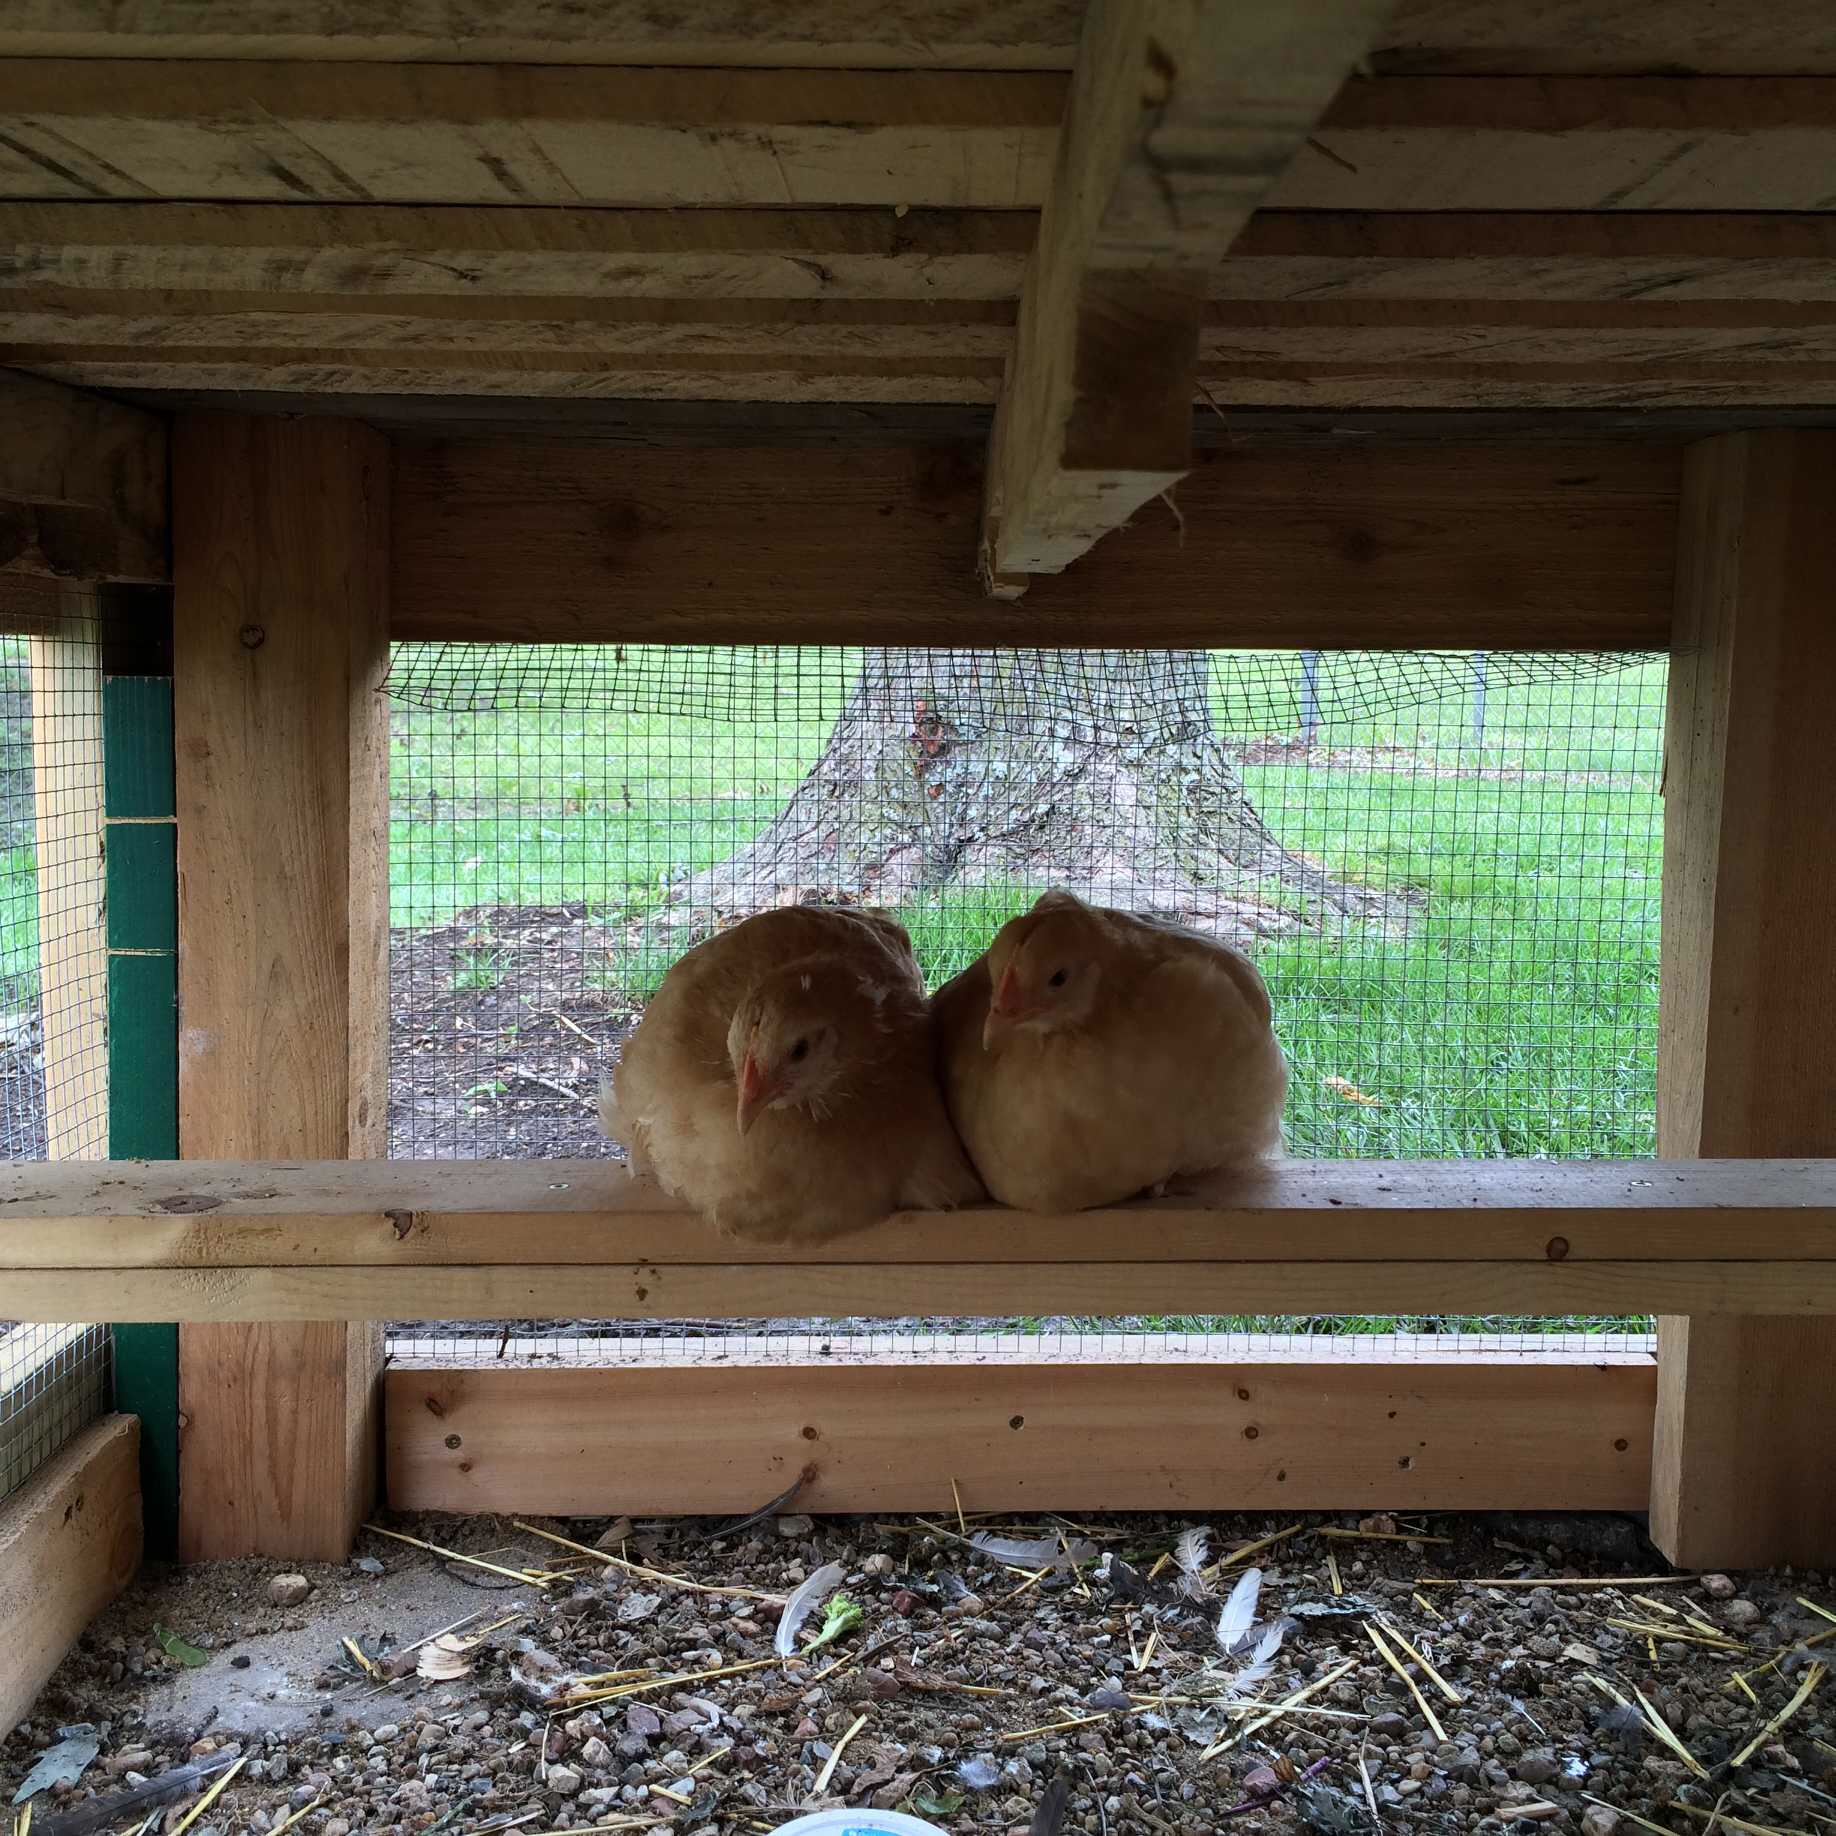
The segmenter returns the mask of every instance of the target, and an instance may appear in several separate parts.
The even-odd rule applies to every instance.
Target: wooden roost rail
[[[29,1318],[125,1312],[197,1322],[588,1316],[638,1319],[1408,1311],[1458,1315],[1668,1312],[1836,1314],[1836,1168],[1825,1162],[1577,1163],[1292,1163],[1193,1203],[1177,1201],[1046,1218],[994,1209],[903,1215],[826,1247],[791,1249],[731,1243],[605,1161],[505,1163],[180,1163],[9,1167],[0,1178],[0,1267],[10,1308]],[[1311,1352],[1216,1361],[871,1358],[812,1369],[749,1356],[742,1340],[714,1364],[620,1369],[403,1370],[387,1380],[391,1496],[402,1506],[533,1511],[712,1510],[804,1474],[813,1509],[931,1507],[951,1479],[969,1482],[978,1507],[1376,1504],[1643,1508],[1649,1488],[1655,1374],[1647,1357],[1525,1357],[1486,1368],[1425,1359],[1357,1364]]]

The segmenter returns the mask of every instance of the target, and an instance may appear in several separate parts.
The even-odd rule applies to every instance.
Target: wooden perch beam
[[[0,571],[79,581],[164,581],[170,577],[167,513],[167,447],[164,421],[156,415],[27,376],[0,370]]]
[[[997,1211],[903,1215],[837,1244],[800,1250],[729,1243],[608,1161],[527,1163],[74,1163],[0,1168],[0,1271],[9,1312],[25,1320],[79,1317],[222,1320],[597,1316],[620,1318],[1048,1313],[1287,1313],[1367,1311],[1557,1314],[1638,1311],[1836,1314],[1836,1162],[1643,1163],[1291,1163],[1220,1190],[1209,1200],[1047,1218]]]
[[[1186,473],[1191,461],[1190,407],[1197,389],[1200,324],[1213,270],[1366,47],[1383,0],[1274,0],[1267,5],[1215,0],[1091,0],[1051,179],[1024,285],[1016,340],[990,443],[979,567],[988,592],[1012,598],[1031,574],[1058,572]]]

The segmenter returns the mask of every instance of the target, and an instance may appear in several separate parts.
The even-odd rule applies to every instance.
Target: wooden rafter
[[[1057,572],[1182,475],[1190,462],[1189,408],[1195,393],[1200,325],[1212,267],[1227,250],[1368,43],[1383,0],[1280,0],[1240,6],[1217,0],[1094,0],[1086,19],[1048,198],[1028,268],[1014,352],[991,439],[981,552],[983,582],[998,596],[1012,597],[1032,574]]]

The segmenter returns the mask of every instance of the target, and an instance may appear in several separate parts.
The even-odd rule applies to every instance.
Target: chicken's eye
[[[1049,985],[1055,988],[1064,986],[1068,978],[1066,970],[1060,969],[1049,978]]]
[[[809,1048],[807,1039],[800,1039],[795,1042],[790,1051],[789,1056],[792,1061],[802,1061],[807,1055]]]

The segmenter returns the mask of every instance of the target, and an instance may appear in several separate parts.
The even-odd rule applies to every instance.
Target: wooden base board
[[[139,1425],[136,1418],[113,1414],[92,1425],[43,1466],[20,1492],[0,1505],[0,1624],[7,1632],[0,1644],[0,1731],[10,1730],[29,1710],[40,1689],[90,1620],[134,1578],[142,1555],[142,1507],[139,1474]]]
[[[1652,1361],[1590,1365],[1259,1364],[943,1364],[912,1361],[896,1365],[396,1370],[385,1377],[386,1486],[392,1509],[573,1515],[745,1512],[804,1476],[798,1507],[818,1512],[949,1510],[956,1490],[967,1510],[1458,1509],[1644,1510],[1648,1499],[1657,1371]]]

